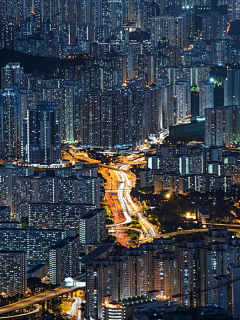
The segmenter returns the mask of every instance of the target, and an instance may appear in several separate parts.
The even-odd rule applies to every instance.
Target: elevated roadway
[[[41,307],[40,305],[34,305],[33,308],[34,306],[34,310],[26,313],[19,314],[8,316],[6,316],[0,317],[0,320],[14,319],[18,319],[20,318],[28,316],[26,317],[28,317],[37,313],[40,311]]]
[[[219,223],[215,223],[207,222],[209,223],[205,223],[203,224],[209,227],[227,228],[228,229],[240,229],[240,224],[227,224]]]
[[[65,294],[80,290],[85,287],[85,283],[81,283],[80,285],[72,286],[64,286],[53,289],[55,290],[50,291],[46,291],[43,293],[37,294],[21,301],[15,302],[17,303],[10,304],[6,306],[0,307],[0,315],[8,314],[17,310],[25,309],[30,306],[42,302],[53,299]]]
[[[116,193],[118,200],[120,204],[124,219],[120,222],[116,222],[113,224],[106,226],[109,228],[115,228],[116,231],[122,229],[120,230],[132,229],[128,226],[132,221],[132,216],[137,216],[141,227],[138,232],[140,233],[139,241],[143,242],[152,240],[154,238],[159,236],[157,228],[146,219],[140,209],[133,201],[130,193],[135,183],[136,176],[129,171],[130,163],[122,163],[114,166],[110,166],[102,165],[101,166],[113,171],[115,175],[115,181],[119,189],[113,188],[113,184],[107,182],[108,188],[105,191],[109,193],[110,201],[113,193]]]
[[[196,229],[180,231],[173,232],[169,233],[161,234],[161,237],[164,238],[169,238],[176,237],[178,235],[188,235],[200,232],[203,233],[209,231],[209,229],[205,228],[201,229]],[[231,228],[227,230],[230,232],[236,233],[234,234],[240,233],[240,229],[235,228]]]

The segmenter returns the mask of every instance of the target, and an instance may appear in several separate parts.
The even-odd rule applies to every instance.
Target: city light
[[[196,318],[200,313],[203,318],[240,319],[240,298],[238,291],[240,280],[240,130],[240,65],[239,34],[240,6],[238,1],[194,1],[62,0],[2,0],[0,14],[1,43],[0,138],[0,284],[2,293],[0,317],[25,317],[19,312],[26,312],[31,317],[44,317],[113,320],[179,318]]]

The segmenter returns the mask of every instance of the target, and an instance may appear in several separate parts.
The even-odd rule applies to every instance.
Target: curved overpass
[[[37,303],[53,299],[65,294],[80,290],[85,286],[83,282],[82,285],[79,285],[71,287],[59,287],[51,291],[46,291],[43,293],[38,294],[21,301],[15,302],[17,303],[10,304],[6,306],[0,307],[0,315],[6,314],[22,309],[27,308],[28,306],[37,304]],[[6,317],[6,319],[8,318],[10,317]]]
[[[34,306],[35,310],[33,310],[33,311],[20,314],[8,316],[0,317],[0,320],[12,319],[19,318],[26,316],[32,315],[38,313],[40,311],[41,307],[41,306],[37,304],[35,305]]]

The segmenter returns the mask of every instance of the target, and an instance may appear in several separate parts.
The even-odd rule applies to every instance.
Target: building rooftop
[[[94,216],[98,213],[104,210],[105,209],[91,209],[93,210],[89,210],[86,214],[82,216],[82,219],[90,218]]]
[[[50,248],[52,249],[55,249],[62,248],[67,245],[71,242],[78,238],[79,237],[78,235],[74,237],[72,236],[66,237],[66,238],[58,242],[54,245]]]
[[[29,274],[33,273],[39,270],[45,266],[47,265],[43,264],[39,264],[37,265],[36,265],[30,268],[29,269],[27,272]]]
[[[8,208],[10,208],[10,206],[0,205],[0,211],[4,210]]]
[[[101,243],[97,248],[85,256],[81,261],[81,262],[85,264],[89,264],[100,256],[107,251],[111,249],[114,245],[114,243]]]

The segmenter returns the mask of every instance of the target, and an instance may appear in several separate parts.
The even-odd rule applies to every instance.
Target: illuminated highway
[[[115,174],[119,183],[119,186],[117,191],[118,199],[121,205],[122,210],[125,220],[122,222],[110,225],[107,226],[109,227],[113,227],[117,226],[131,223],[132,219],[130,214],[128,213],[131,212],[130,208],[125,198],[125,188],[126,182],[122,172],[115,171]]]
[[[135,175],[129,175],[128,171],[130,166],[129,164],[120,164],[110,168],[115,172],[115,176],[118,182],[117,196],[121,207],[124,218],[124,220],[107,226],[109,228],[117,228],[118,231],[120,226],[126,225],[131,223],[133,215],[137,216],[141,225],[143,231],[140,235],[139,239],[141,242],[148,241],[158,236],[157,228],[148,221],[141,212],[140,208],[134,203],[130,194],[131,190],[134,185],[135,181]],[[108,192],[113,192],[113,188],[109,188]],[[126,226],[126,227],[120,229],[132,229]]]
[[[140,241],[145,239],[146,238],[145,235],[144,231],[140,229],[127,227],[118,227],[117,231],[118,229],[118,231],[123,230],[130,230],[128,229],[135,231],[139,233],[140,235],[139,239]]]
[[[10,315],[12,316],[6,316],[0,317],[1,320],[6,320],[11,318],[12,319],[22,318],[23,316],[27,316],[27,317],[31,315],[33,315],[39,312],[41,308],[41,306],[36,304],[36,305],[33,306],[35,309],[32,311],[22,314]]]
[[[133,246],[129,237],[124,233],[123,229],[135,229],[127,227],[132,221],[132,216],[137,216],[142,229],[139,239],[142,242],[151,240],[159,235],[156,227],[147,220],[142,213],[140,208],[134,203],[130,195],[131,190],[134,186],[136,177],[129,169],[130,165],[135,164],[146,164],[145,158],[140,155],[136,158],[138,156],[132,156],[122,157],[123,163],[115,165],[103,165],[99,161],[89,158],[86,153],[78,153],[75,153],[71,160],[74,161],[85,161],[91,163],[96,163],[103,168],[107,168],[107,173],[102,171],[102,172],[107,180],[106,197],[108,204],[111,209],[115,223],[107,226],[109,228],[116,230],[118,239],[122,245]],[[69,153],[65,152],[65,156],[69,157]],[[119,228],[123,226],[125,228]]]
[[[82,299],[78,297],[73,297],[74,301],[75,300],[72,305],[70,310],[67,313],[67,315],[71,316],[75,316],[78,315],[78,309],[81,307]]]
[[[200,232],[202,233],[207,232],[210,230],[206,228],[202,228],[204,229],[198,229],[186,230],[173,232],[169,233],[161,234],[161,237],[166,238],[173,238],[179,235],[189,235]],[[240,229],[236,229],[232,228],[233,229],[228,229],[229,232],[234,232],[232,233],[238,234],[240,233]]]
[[[46,291],[43,293],[37,294],[24,300],[1,307],[0,308],[0,315],[12,312],[16,310],[23,309],[27,308],[28,306],[33,305],[42,301],[49,300],[55,298],[56,298],[61,295],[79,290],[85,287],[85,282],[79,282],[79,284],[75,286],[63,286],[53,289],[55,290],[50,291]]]

